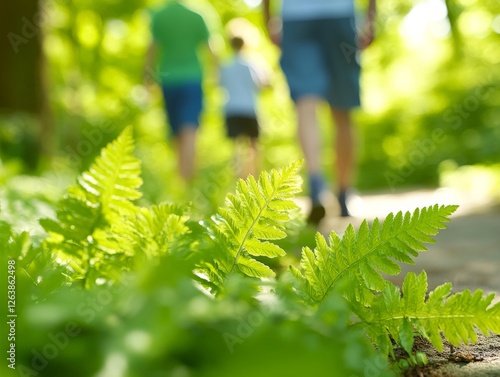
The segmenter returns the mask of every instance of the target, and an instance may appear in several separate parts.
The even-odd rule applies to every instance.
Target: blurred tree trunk
[[[42,45],[42,24],[48,15],[48,11],[43,11],[39,0],[23,0],[19,1],[0,1],[0,34],[2,38],[0,45],[0,112],[4,114],[26,113],[32,115],[40,126],[36,145],[45,153],[50,151],[51,132],[49,111],[46,90],[44,61]]]

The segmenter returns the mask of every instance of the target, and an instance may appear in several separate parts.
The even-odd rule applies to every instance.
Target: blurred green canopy
[[[174,170],[173,155],[168,143],[161,97],[156,90],[149,96],[142,84],[144,58],[149,41],[148,8],[158,6],[163,1],[131,0],[124,2],[113,0],[48,0],[43,2],[15,3],[3,2],[0,8],[2,32],[7,37],[2,45],[0,111],[0,157],[4,165],[16,160],[14,171],[19,172],[29,168],[38,172],[56,167],[61,170],[82,170],[107,142],[115,138],[125,126],[133,125],[139,141],[139,154],[146,167],[146,173],[166,182]],[[356,115],[360,137],[358,184],[360,188],[392,188],[407,185],[436,185],[439,178],[439,166],[444,161],[453,165],[492,164],[500,160],[500,48],[500,3],[495,0],[389,0],[378,3],[377,40],[360,56],[364,70],[362,75],[363,107]],[[285,164],[301,157],[295,136],[294,115],[283,76],[279,68],[279,50],[269,43],[264,29],[258,0],[184,0],[205,17],[214,35],[214,45],[223,59],[228,52],[224,27],[233,18],[242,17],[248,20],[256,29],[248,53],[274,72],[273,89],[262,94],[260,105],[263,133],[264,168]],[[221,113],[223,94],[209,73],[205,79],[206,98],[200,142],[199,164],[201,172],[219,169],[230,159],[232,146],[224,137]],[[333,175],[333,159],[329,148],[335,136],[324,109],[321,116],[325,137],[324,170]],[[151,198],[172,193],[158,194],[159,190],[151,187]],[[361,21],[365,2],[357,2]]]

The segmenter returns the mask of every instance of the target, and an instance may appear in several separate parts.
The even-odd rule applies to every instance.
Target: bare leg
[[[178,166],[179,172],[182,178],[188,183],[194,176],[194,168],[196,148],[196,128],[192,125],[187,125],[182,127],[178,136],[177,135]]]
[[[258,147],[257,143],[257,139],[253,137],[252,136],[249,140],[249,153],[248,170],[249,174],[256,176],[257,172]]]
[[[353,128],[350,111],[349,110],[332,108],[332,115],[336,125],[337,133],[335,145],[336,155],[336,164],[338,184],[338,199],[340,207],[340,216],[345,217],[350,216],[347,204],[347,189],[351,186],[354,166],[354,143]]]
[[[354,145],[353,126],[351,118],[351,114],[349,110],[338,109],[332,108],[332,113],[336,126],[337,131],[335,144],[337,177],[338,181],[338,187],[340,191],[347,189],[351,186],[354,164]]]
[[[234,141],[234,161],[233,161],[235,172],[235,176],[239,178],[244,178],[246,177],[246,173],[244,167],[244,142],[241,137],[242,136],[238,136]]]
[[[320,158],[321,157],[320,132],[317,122],[317,117],[316,113],[317,107],[321,100],[315,96],[307,96],[298,100],[296,104],[298,123],[298,133],[300,142],[306,162],[307,168],[309,175],[314,174],[319,174],[321,169]]]
[[[320,199],[320,195],[323,189],[323,179],[321,175],[321,153],[320,132],[318,124],[316,111],[321,99],[315,96],[307,96],[300,99],[296,102],[297,115],[298,119],[298,133],[303,152],[306,162],[309,181],[309,193],[312,203],[312,207],[307,219],[308,223],[316,225],[322,220],[326,213],[325,209]]]
[[[257,163],[256,164],[257,154],[257,138],[250,138],[243,136],[239,136],[235,142],[235,167],[236,175],[240,178],[246,178],[250,174],[255,176]]]

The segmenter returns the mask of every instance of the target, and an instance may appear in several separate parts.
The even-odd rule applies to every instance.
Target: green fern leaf
[[[94,204],[84,200],[65,195],[58,203],[56,210],[57,221],[48,218],[38,221],[46,231],[51,234],[57,234],[62,239],[68,242],[78,243],[86,240],[88,236],[92,234],[96,228],[105,226],[105,221],[102,215],[100,204]]]
[[[56,217],[58,221],[43,218],[40,222],[47,232],[60,235],[64,240],[79,242],[84,240],[98,228],[104,228],[111,220],[121,220],[121,216],[133,214],[134,207],[131,201],[139,198],[141,194],[137,189],[141,185],[140,172],[140,162],[133,155],[133,142],[131,129],[127,127],[117,139],[104,148],[101,154],[87,172],[83,173],[77,180],[77,185],[70,187],[66,195],[58,204]]]
[[[284,222],[290,220],[291,212],[297,208],[292,199],[301,189],[301,177],[297,174],[302,162],[297,162],[281,169],[275,169],[270,172],[263,172],[257,181],[251,174],[246,180],[238,180],[235,194],[227,194],[225,207],[221,208],[208,226],[208,232],[215,244],[211,249],[210,254],[215,264],[224,276],[234,271],[238,271],[248,276],[259,278],[275,276],[274,271],[253,257],[265,257],[272,258],[284,255],[284,250],[270,241],[284,238],[286,235]]]
[[[172,204],[163,203],[149,208],[141,208],[137,210],[134,216],[124,217],[122,221],[114,224],[111,228],[110,232],[113,236],[111,242],[110,249],[119,250],[131,256],[141,256],[147,259],[156,258],[164,254],[169,252],[182,235],[188,233],[189,229],[185,222],[190,218],[185,214],[186,209],[180,206]],[[113,246],[113,242],[117,242],[118,246]]]
[[[442,336],[452,344],[458,347],[462,343],[477,342],[476,328],[487,336],[491,332],[500,333],[500,303],[491,306],[494,294],[484,296],[482,291],[478,290],[472,293],[468,290],[451,295],[451,283],[442,284],[429,294],[429,298],[425,300],[427,292],[427,276],[424,271],[417,276],[410,272],[405,278],[401,291],[388,281],[383,292],[373,300],[371,307],[365,309],[360,317],[367,327],[367,332],[377,344],[387,344],[390,336],[411,355],[414,336],[419,334],[430,340],[439,352],[443,350]],[[391,350],[386,347],[380,351],[387,353]],[[355,311],[359,313],[359,308]]]
[[[400,211],[397,215],[389,214],[382,225],[376,218],[371,227],[364,220],[357,234],[352,225],[348,226],[341,240],[333,231],[327,242],[323,236],[318,234],[316,238],[316,247],[314,252],[307,248],[302,251],[301,270],[292,267],[292,274],[298,279],[300,293],[310,304],[317,305],[335,288],[340,289],[348,300],[368,305],[374,296],[374,292],[379,292],[385,288],[385,281],[381,273],[395,275],[400,272],[400,266],[395,262],[414,263],[413,258],[417,256],[419,251],[426,251],[424,243],[434,242],[430,236],[437,234],[438,230],[444,228],[444,223],[448,221],[448,217],[456,210],[457,206],[436,206],[415,210],[413,214],[407,212],[404,216]]]
[[[100,203],[103,209],[103,213],[107,218],[116,215],[129,214],[133,213],[133,206],[131,202],[141,197],[141,193],[137,189],[141,186],[142,182],[140,175],[141,171],[140,162],[133,154],[134,144],[131,127],[124,130],[118,138],[103,149],[100,155],[91,166],[88,171],[84,172],[77,180],[77,186],[71,189],[76,197],[80,196],[93,203]]]
[[[11,225],[7,222],[2,220],[0,220],[0,246],[5,250],[10,239],[12,235],[12,229]]]
[[[244,274],[251,277],[264,278],[273,277],[275,274],[269,267],[262,263],[254,259],[244,257],[240,257],[238,264],[238,269]]]
[[[57,256],[73,273],[73,279],[88,279],[90,269],[109,268],[101,260],[111,254],[120,254],[119,250],[106,248],[107,233],[112,225],[121,222],[124,218],[133,216],[138,209],[132,202],[141,196],[137,188],[141,185],[140,172],[140,161],[133,156],[133,141],[131,128],[126,128],[116,140],[106,146],[90,168],[77,179],[77,184],[68,188],[66,195],[57,203],[56,219],[41,219],[40,224],[50,235],[44,242],[44,249],[49,250]]]

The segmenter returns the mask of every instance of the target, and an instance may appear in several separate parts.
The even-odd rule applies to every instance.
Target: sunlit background
[[[82,2],[49,0],[34,3],[32,9],[10,5],[2,12],[4,33],[9,36],[2,71],[10,73],[2,79],[3,94],[0,98],[0,181],[11,184],[18,174],[29,173],[48,177],[63,187],[80,171],[85,169],[106,143],[112,140],[127,126],[133,126],[137,141],[137,154],[143,162],[144,202],[185,199],[182,187],[171,182],[178,179],[159,88],[149,91],[142,85],[146,49],[150,40],[148,9],[160,5],[161,1],[136,0],[118,3],[101,0]],[[408,187],[438,187],[445,176],[463,166],[479,166],[497,175],[500,158],[500,48],[500,4],[493,0],[460,0],[455,2],[442,0],[379,1],[376,42],[359,56],[363,65],[362,88],[363,108],[355,113],[358,132],[358,156],[357,189],[361,191],[392,190]],[[262,93],[258,107],[263,133],[261,140],[262,169],[280,166],[302,157],[295,134],[295,119],[286,84],[279,67],[279,50],[268,42],[263,26],[259,1],[185,0],[188,4],[202,13],[213,34],[213,43],[222,62],[229,56],[227,38],[231,30],[231,20],[238,17],[247,20],[244,32],[249,43],[246,53],[272,74],[272,88]],[[233,184],[232,162],[233,146],[225,137],[222,113],[224,94],[210,74],[209,66],[204,84],[206,92],[198,155],[200,206],[207,211],[213,210]],[[322,114],[324,171],[334,183],[333,129],[324,108]],[[364,3],[359,3],[359,22],[362,26]]]

